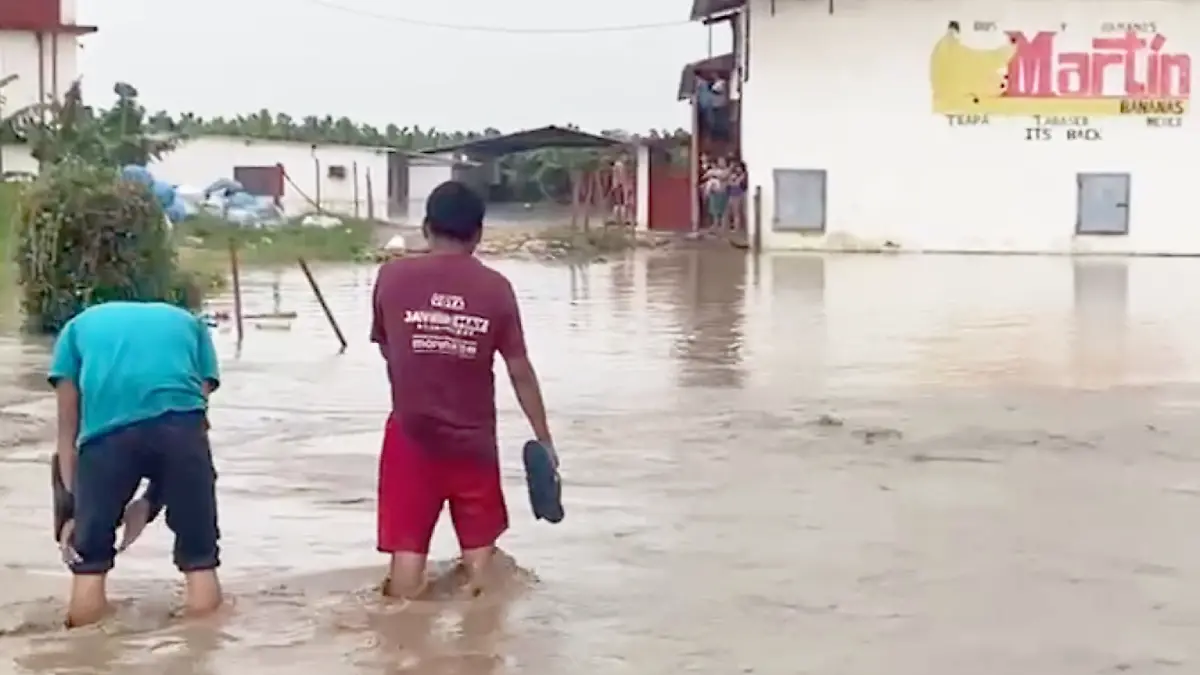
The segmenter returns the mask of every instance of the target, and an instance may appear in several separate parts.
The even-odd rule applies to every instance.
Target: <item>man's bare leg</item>
[[[66,625],[71,628],[90,625],[101,621],[109,612],[106,590],[106,574],[75,574],[73,578],[67,614]]]
[[[199,616],[211,613],[219,608],[223,603],[223,594],[216,569],[189,572],[185,573],[185,612],[190,616]]]
[[[427,554],[404,552],[393,552],[391,556],[388,577],[385,581],[383,592],[385,596],[400,599],[413,599],[419,596],[425,590],[426,582],[426,576]]]
[[[467,580],[468,590],[471,595],[479,595],[490,585],[493,570],[492,565],[497,549],[494,545],[462,551],[462,562],[468,576]]]

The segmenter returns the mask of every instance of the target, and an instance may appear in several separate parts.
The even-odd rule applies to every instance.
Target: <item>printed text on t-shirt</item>
[[[477,338],[488,333],[491,324],[487,318],[465,314],[466,302],[461,296],[439,293],[430,296],[429,306],[436,309],[422,310],[406,310],[405,323],[412,326],[411,350],[415,354],[431,354],[452,355],[469,359],[475,358],[479,350]]]

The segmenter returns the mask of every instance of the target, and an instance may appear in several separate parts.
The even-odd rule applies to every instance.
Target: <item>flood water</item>
[[[376,596],[383,560],[374,550],[373,502],[377,453],[387,402],[379,356],[366,340],[372,268],[322,268],[317,273],[352,345],[343,356],[299,272],[249,274],[248,311],[271,311],[278,282],[280,309],[300,312],[292,326],[250,324],[240,355],[229,332],[218,333],[226,384],[214,399],[213,442],[218,465],[229,611],[199,623],[170,618],[177,601],[168,530],[157,523],[113,572],[118,614],[98,629],[59,630],[66,579],[51,540],[47,472],[52,404],[42,386],[46,347],[8,338],[0,346],[0,673],[294,673],[299,668],[336,674],[728,673],[845,675],[1187,673],[1200,664],[1200,261],[1152,259],[1126,261],[1012,257],[768,256],[757,263],[735,252],[652,253],[579,269],[524,262],[496,262],[518,288],[563,461],[568,518],[556,527],[531,521],[517,452],[528,431],[508,388],[501,386],[501,433],[513,527],[502,543],[513,559],[509,589],[477,600],[389,605]],[[435,540],[435,558],[452,559],[454,538],[444,522]]]

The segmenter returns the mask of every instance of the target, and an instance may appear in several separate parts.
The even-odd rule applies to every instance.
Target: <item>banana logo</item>
[[[962,44],[960,37],[961,30],[959,22],[951,21],[944,36],[934,46],[930,61],[930,80],[934,114],[967,114],[988,111],[988,102],[998,99],[1004,94],[1007,82],[1007,68],[1016,52],[1015,46],[1011,43],[992,49],[976,49]]]

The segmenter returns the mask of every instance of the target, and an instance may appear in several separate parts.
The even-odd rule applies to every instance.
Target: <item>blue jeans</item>
[[[126,505],[132,500],[142,480],[150,480],[147,500],[165,506],[167,526],[175,533],[174,561],[179,570],[185,572],[213,569],[219,566],[219,534],[215,486],[216,475],[209,443],[206,416],[203,411],[169,413],[128,425],[86,442],[80,447],[75,480],[74,505],[75,526],[72,543],[81,560],[71,567],[74,574],[104,574],[114,566],[116,531],[122,521]]]

